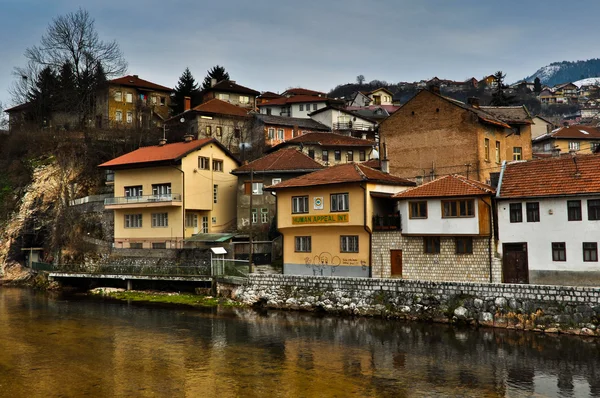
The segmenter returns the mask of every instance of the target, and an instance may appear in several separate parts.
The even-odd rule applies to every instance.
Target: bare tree
[[[365,81],[365,76],[361,74],[356,77],[356,81],[358,85],[363,85],[363,84]]]

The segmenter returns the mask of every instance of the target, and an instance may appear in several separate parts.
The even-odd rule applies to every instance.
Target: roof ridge
[[[357,172],[359,173],[359,177],[363,180],[368,180],[368,178],[361,169],[360,165],[358,163],[352,162],[352,164]],[[366,165],[365,167],[367,167]]]
[[[493,192],[493,190],[488,189],[482,186],[479,186],[479,184],[483,185],[485,184],[478,182],[480,181],[471,180],[464,176],[460,175],[452,175],[456,178],[462,181],[462,182],[475,188],[481,190],[485,192]]]

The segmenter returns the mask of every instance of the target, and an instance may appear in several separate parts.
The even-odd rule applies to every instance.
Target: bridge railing
[[[212,258],[211,275],[214,276],[224,276],[243,277],[247,277],[249,270],[249,260],[225,259]]]
[[[204,265],[200,266],[188,265],[133,265],[111,264],[85,265],[81,264],[62,264],[49,267],[37,268],[37,270],[72,273],[80,273],[104,275],[125,275],[148,276],[210,276],[210,270],[208,266]]]

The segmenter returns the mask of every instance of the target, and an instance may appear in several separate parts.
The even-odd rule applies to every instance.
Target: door
[[[391,256],[391,276],[396,277],[402,277],[402,250],[390,250]]]
[[[505,243],[503,246],[503,283],[521,283],[525,284],[529,283],[528,276],[528,264],[527,243]]]

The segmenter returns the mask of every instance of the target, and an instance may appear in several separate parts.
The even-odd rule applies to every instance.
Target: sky
[[[281,92],[290,87],[303,87],[326,92],[338,85],[356,81],[356,76],[362,74],[369,81],[377,79],[390,82],[417,81],[435,76],[447,79],[464,80],[472,76],[480,78],[500,70],[507,74],[507,82],[513,82],[532,74],[541,67],[555,61],[600,58],[600,43],[592,27],[597,26],[600,4],[597,0],[579,0],[573,3],[555,0],[534,1],[524,0],[483,1],[479,0],[231,0],[210,1],[202,0],[126,0],[81,1],[63,0],[0,0],[0,103],[14,105],[8,90],[15,80],[14,67],[26,65],[24,53],[27,48],[37,44],[53,18],[85,8],[95,20],[96,29],[103,40],[118,42],[128,63],[128,73],[165,86],[174,87],[185,68],[189,67],[196,80],[201,81],[212,66],[222,64],[237,83],[261,91]]]

